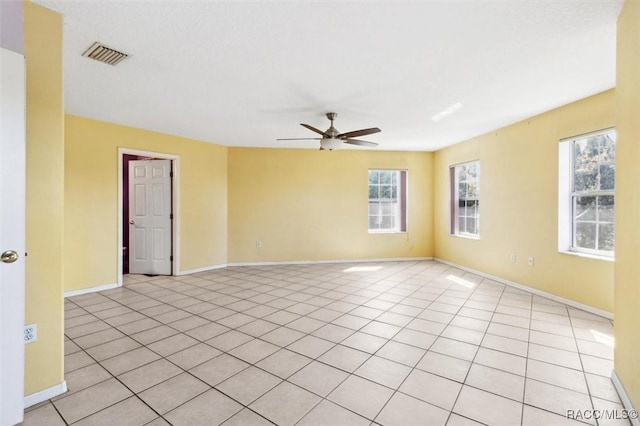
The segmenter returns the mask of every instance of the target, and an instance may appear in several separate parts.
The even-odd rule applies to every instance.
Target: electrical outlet
[[[511,253],[510,257],[510,261],[513,263],[517,262],[516,261],[516,253]]]
[[[25,325],[24,330],[24,340],[25,344],[31,343],[36,341],[37,339],[37,324],[33,324]]]
[[[257,241],[256,242],[256,248],[261,249],[262,247],[262,242],[263,241],[259,240]]]
[[[528,257],[528,265],[530,266],[534,266],[534,257]]]

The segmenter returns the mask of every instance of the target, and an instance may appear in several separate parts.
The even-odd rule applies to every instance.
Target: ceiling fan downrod
[[[329,112],[325,114],[330,121],[330,128],[325,131],[325,133],[328,137],[328,139],[334,139],[339,133],[339,131],[335,128],[333,123],[335,118],[337,118],[337,113],[333,112]]]

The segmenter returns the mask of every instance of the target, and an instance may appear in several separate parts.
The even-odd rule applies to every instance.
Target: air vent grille
[[[108,47],[98,42],[95,42],[81,55],[110,65],[115,65],[126,59],[129,55],[118,51]]]

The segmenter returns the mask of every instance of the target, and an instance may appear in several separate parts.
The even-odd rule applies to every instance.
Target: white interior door
[[[129,272],[134,274],[171,275],[172,232],[171,223],[171,160],[139,160],[129,162]]]
[[[24,310],[25,272],[25,112],[25,68],[23,55],[1,48],[0,91],[0,267],[0,425],[13,425],[22,421],[24,401],[24,347],[23,332],[25,315]]]

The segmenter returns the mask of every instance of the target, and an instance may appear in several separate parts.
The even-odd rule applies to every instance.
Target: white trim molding
[[[434,260],[453,267],[478,275],[527,292],[579,309],[605,318],[613,321],[613,313],[606,311],[569,299],[564,298],[535,288],[521,284],[496,276],[479,271],[447,261],[437,258],[434,259]]]
[[[64,293],[64,297],[67,298],[80,295],[97,292],[108,290],[119,287],[119,283],[113,283],[109,284],[100,285],[83,289],[66,291]]]
[[[67,385],[65,380],[61,383],[45,389],[26,396],[24,398],[24,407],[25,409],[39,403],[50,399],[67,392]]]
[[[558,251],[562,253],[569,253],[572,247],[573,231],[572,204],[571,190],[572,186],[573,160],[572,147],[573,139],[560,141],[559,146],[558,179]]]
[[[351,263],[360,263],[383,262],[417,261],[434,260],[434,257],[408,257],[404,258],[387,258],[365,259],[344,259],[322,260],[283,261],[252,262],[229,263],[226,265],[230,267],[241,266],[258,266],[281,265],[293,265],[316,264],[328,264]]]
[[[595,136],[615,133],[614,126],[584,134],[565,138],[559,141],[558,184],[558,251],[562,253],[573,254],[574,252],[581,253],[596,259],[613,261],[614,252],[596,249],[590,249],[577,246],[576,237],[576,221],[573,216],[574,200],[579,197],[586,196],[614,196],[614,191],[609,189],[587,190],[578,191],[574,188],[575,170],[575,145],[577,141],[584,140]],[[612,141],[615,145],[615,136]]]
[[[621,400],[623,406],[627,412],[637,412],[633,406],[631,400],[617,374],[615,370],[612,370],[611,379],[615,389],[617,392]],[[629,419],[632,425],[633,426],[640,426],[640,419],[637,417]]]
[[[173,274],[177,276],[193,274],[203,272],[205,272],[218,269],[223,269],[225,268],[229,265],[225,263],[221,264],[204,267],[188,270],[180,271],[179,273]]]

